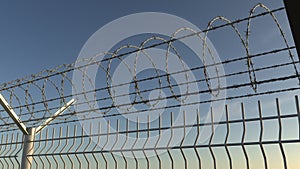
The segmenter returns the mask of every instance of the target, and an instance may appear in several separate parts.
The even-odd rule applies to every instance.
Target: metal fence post
[[[34,148],[34,142],[33,142],[35,138],[35,128],[28,128],[28,133],[30,134],[25,134],[24,137],[23,151],[22,158],[21,169],[30,169],[32,164],[33,157],[31,155],[33,154]]]
[[[55,113],[36,128],[27,128],[23,122],[20,119],[13,109],[1,94],[0,95],[0,104],[5,110],[16,124],[23,133],[24,138],[23,145],[23,151],[22,158],[21,169],[31,169],[33,157],[32,157],[34,149],[34,143],[35,135],[40,132],[48,125],[57,117],[60,115],[74,103],[75,101],[76,100],[72,99],[58,110]]]

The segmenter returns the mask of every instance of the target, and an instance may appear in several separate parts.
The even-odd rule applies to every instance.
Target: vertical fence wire
[[[241,143],[242,143],[242,147],[244,155],[246,161],[246,165],[247,169],[249,169],[250,165],[249,167],[249,160],[246,149],[244,144],[246,132],[246,128],[245,115],[244,105],[242,102],[241,104],[242,119],[243,121],[243,131]]]
[[[240,162],[245,164],[246,168],[250,168],[251,164],[255,166],[255,159],[249,160],[249,155],[252,153],[246,150],[253,145],[259,145],[264,168],[270,168],[272,161],[268,156],[269,150],[264,147],[268,145],[278,145],[280,150],[280,156],[282,159],[282,167],[287,169],[289,165],[287,157],[288,152],[284,147],[289,144],[300,144],[299,136],[294,140],[289,140],[283,139],[283,120],[290,119],[297,119],[297,125],[299,128],[299,101],[297,95],[294,99],[296,114],[291,114],[285,115],[281,113],[280,103],[280,99],[276,97],[274,106],[276,112],[276,116],[264,116],[263,107],[261,101],[257,102],[257,110],[259,117],[247,118],[245,115],[245,107],[243,103],[240,104],[242,118],[238,120],[230,119],[231,113],[228,105],[225,105],[225,119],[217,123],[214,121],[215,117],[215,112],[211,107],[210,114],[210,123],[201,123],[199,114],[196,117],[196,123],[192,124],[187,122],[187,112],[182,114],[182,123],[175,125],[175,117],[174,112],[170,114],[169,118],[164,119],[160,117],[156,129],[149,125],[150,117],[147,115],[147,124],[145,128],[140,127],[139,122],[130,128],[130,121],[126,120],[124,131],[120,129],[121,125],[119,119],[109,122],[105,129],[101,130],[101,123],[90,124],[89,128],[93,129],[97,128],[97,132],[85,133],[82,128],[78,129],[79,126],[66,127],[64,131],[63,127],[47,129],[36,137],[35,144],[35,150],[33,154],[33,168],[83,168],[83,166],[91,168],[95,167],[114,168],[142,168],[140,167],[151,168],[157,166],[149,158],[150,151],[153,151],[156,157],[157,164],[158,169],[169,165],[165,162],[169,163],[170,168],[177,168],[181,166],[185,168],[193,168],[195,164],[198,168],[203,167],[201,161],[209,157],[205,157],[204,149],[208,147],[212,165],[206,164],[210,161],[204,160],[204,166],[208,165],[214,168],[219,168],[217,160],[228,160],[228,168],[236,168],[234,156],[232,156],[231,148],[240,146],[242,150],[240,157],[244,160]],[[1,145],[0,150],[1,154],[7,154],[0,157],[0,166],[3,168],[13,167],[18,168],[20,165],[18,154],[22,148],[22,139],[19,133],[14,133],[10,134],[1,135]],[[264,135],[267,130],[264,123],[272,120],[276,120],[278,124],[278,140],[264,141]],[[259,122],[259,136],[258,141],[250,141],[246,139],[247,131],[247,124],[255,121]],[[232,142],[231,131],[234,124],[242,124],[241,141]],[[224,142],[220,144],[214,142],[217,133],[216,126],[225,124]],[[207,144],[203,143],[199,143],[199,136],[206,125],[209,126],[211,131]],[[188,128],[193,128],[195,133],[193,141],[191,145],[185,143],[189,137],[187,133]],[[226,156],[220,159],[217,152],[217,147],[224,147]],[[150,133],[157,130],[160,133],[154,142],[150,142]],[[135,135],[134,140],[124,139],[120,139],[122,134],[129,136],[130,132]],[[178,146],[172,144],[176,137],[181,137]],[[162,126],[165,119],[169,120],[169,127]],[[142,166],[142,159],[138,155],[139,151],[143,153],[143,158],[145,161]],[[167,140],[164,130],[171,129]],[[111,128],[111,123],[114,123],[116,129],[115,133]],[[142,137],[146,137],[142,144],[137,140]],[[94,143],[90,137],[94,137],[98,141]],[[132,153],[132,156],[126,156],[127,151]],[[103,147],[101,148],[95,143],[102,143]],[[182,134],[175,132],[181,128]],[[159,154],[166,149],[167,154]],[[165,141],[165,145],[161,144],[162,138]],[[124,155],[120,159],[117,153]],[[192,154],[188,153],[190,149],[194,151]],[[124,160],[122,165],[119,160]],[[260,157],[256,155],[257,161]],[[179,156],[182,160],[177,160]],[[174,151],[178,148],[179,152]],[[196,159],[197,163],[192,162]],[[191,154],[194,157],[190,158]],[[137,122],[141,120],[137,119]],[[152,145],[148,144],[155,143]]]
[[[224,141],[226,152],[228,157],[229,163],[229,168],[232,169],[232,160],[229,149],[228,148],[228,140],[230,132],[229,116],[228,111],[228,107],[229,106],[225,105],[225,109],[226,113],[225,111],[226,121],[226,134],[225,143]],[[243,145],[243,142],[242,143]]]
[[[209,22],[207,29],[202,32],[197,32],[189,28],[182,28],[174,32],[169,40],[154,34],[142,42],[141,46],[129,45],[122,46],[112,53],[105,52],[105,59],[98,61],[99,54],[89,59],[80,61],[84,64],[79,67],[76,63],[59,66],[52,70],[45,70],[36,74],[0,85],[0,90],[26,125],[36,127],[44,120],[49,117],[69,99],[75,97],[84,98],[74,106],[86,105],[85,109],[79,110],[72,108],[35,137],[33,154],[28,156],[33,158],[32,168],[62,168],[73,169],[96,168],[137,168],[172,168],[231,168],[256,168],[261,161],[263,168],[267,169],[272,167],[274,163],[278,164],[282,163],[282,168],[288,169],[291,165],[288,157],[294,155],[286,145],[300,146],[300,109],[298,96],[299,92],[299,61],[293,57],[295,46],[291,46],[275,13],[284,11],[284,7],[271,10],[261,3],[252,8],[248,17],[232,21],[224,17],[216,17]],[[21,168],[21,157],[24,139],[4,109],[0,109],[0,168]],[[279,36],[284,44],[282,48],[275,48],[254,54],[250,53],[250,28],[253,24],[252,19],[266,16],[270,16],[279,31]],[[211,50],[207,46],[207,35],[226,28],[231,28],[240,41],[246,55],[221,61],[217,61]],[[180,39],[198,37],[203,43],[203,65],[198,65],[187,70],[184,66],[184,55],[176,44]],[[167,51],[164,56],[166,68],[162,74],[146,50],[158,47],[166,47]],[[134,78],[129,81],[116,85],[112,78],[114,69],[116,63],[125,65]],[[81,83],[85,87],[94,85],[96,89],[88,91],[72,93],[64,86],[68,85],[76,91],[71,77],[73,71],[77,70],[81,72],[84,79]],[[139,78],[137,72],[138,58],[143,53],[155,70],[151,76]],[[87,72],[88,65],[95,65],[101,68],[105,81],[100,87],[95,84]],[[170,53],[174,53],[184,69],[176,72],[170,72],[172,65],[168,62]],[[274,145],[279,147],[281,162],[272,159],[273,155],[268,149],[268,145]],[[268,140],[268,135],[274,133],[267,126],[271,121],[273,126],[278,125],[278,134],[275,139]],[[280,63],[269,61],[264,65],[257,61],[267,57],[280,57]],[[125,85],[130,85],[134,90],[124,94],[114,91]],[[137,54],[132,69],[126,61],[126,55]],[[217,65],[222,65],[226,68],[239,67],[235,70],[229,69],[229,73],[221,75]],[[145,96],[159,89],[159,97],[150,99]],[[193,80],[189,79],[188,71],[202,75]],[[174,82],[173,76],[182,75],[186,81]],[[239,28],[242,23],[246,24],[246,34],[242,34]],[[189,102],[190,97],[201,96],[201,100]],[[117,103],[123,97],[130,97],[129,102]],[[210,68],[216,72],[216,76],[208,77]],[[229,101],[224,104],[222,109],[215,105],[222,101]],[[224,90],[229,94],[223,98],[217,98]],[[175,36],[184,31],[191,33],[181,37]],[[251,126],[255,124],[258,132],[252,133]],[[224,86],[220,83],[223,79],[227,79],[228,85]],[[199,90],[192,90],[192,85],[202,86]],[[160,101],[165,101],[169,104],[160,107]],[[259,155],[254,153],[254,146],[258,147]],[[88,98],[89,94],[93,94],[95,101]],[[262,13],[256,13],[258,8],[264,9]],[[297,127],[291,125],[293,121],[297,120]],[[282,70],[286,71],[285,75],[278,75]],[[215,87],[211,84],[213,80],[218,83]],[[226,23],[214,26],[218,21]],[[179,93],[178,90],[185,88],[185,92]],[[284,104],[289,101],[288,109]],[[295,96],[292,102],[289,96]],[[257,136],[257,140],[248,139]],[[214,63],[208,64],[209,58]],[[297,130],[298,136],[292,135]],[[151,41],[155,44],[147,46]],[[286,132],[287,127],[292,133]],[[158,82],[156,87],[153,82]],[[253,116],[258,113],[258,117]]]
[[[281,118],[280,105],[279,100],[280,99],[276,98],[276,104],[278,119],[279,128],[278,137],[279,144],[281,153],[283,160],[284,165],[284,169],[287,169],[287,162],[285,153],[282,142],[282,122],[280,116]]]
[[[263,141],[264,127],[263,121],[262,117],[263,119],[262,114],[263,114],[262,112],[261,103],[262,102],[258,101],[258,107],[259,115],[260,127],[260,131],[259,142],[261,151],[263,158],[265,169],[269,168],[268,167],[268,164],[266,155],[263,144]]]

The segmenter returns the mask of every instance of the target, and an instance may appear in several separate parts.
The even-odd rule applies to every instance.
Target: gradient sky
[[[0,56],[1,60],[0,75],[0,84],[18,78],[38,72],[44,69],[50,69],[60,64],[75,62],[82,47],[91,35],[100,28],[111,21],[123,16],[139,12],[160,12],[169,13],[185,19],[196,25],[202,30],[206,29],[208,22],[213,18],[220,15],[225,16],[232,20],[247,17],[251,8],[259,2],[263,3],[271,9],[279,8],[283,6],[283,0],[274,1],[260,0],[228,0],[224,1],[216,0],[205,1],[193,0],[184,1],[180,0],[154,0],[150,1],[134,0],[123,1],[119,0],[84,1],[80,0],[62,0],[42,1],[26,0],[28,1],[0,1]],[[228,40],[228,36],[220,34],[216,34],[209,37],[214,44],[220,55],[221,59],[230,59],[223,57],[234,54],[233,58],[241,56],[243,52],[237,51],[229,46],[235,40]],[[257,39],[258,43],[252,46],[255,52],[264,51],[283,46],[276,43],[270,43],[278,34],[271,29],[263,33],[265,34],[254,33],[253,39]],[[293,44],[286,16],[281,12],[278,18],[281,22],[290,44]],[[255,151],[259,151],[257,147],[252,149],[250,146],[249,151],[253,151],[252,155],[252,159],[256,159]],[[232,103],[233,110],[239,110],[239,104]],[[274,99],[267,101],[265,105],[270,102],[270,107],[274,108]],[[293,97],[286,96],[282,102],[286,100],[293,102]],[[251,116],[252,111],[258,113],[250,105],[248,108]],[[204,149],[203,158],[210,153]],[[240,118],[240,112],[236,112],[236,119]],[[266,24],[257,27],[263,29]],[[256,137],[249,134],[249,139]],[[272,123],[268,130],[272,130]],[[258,160],[257,165],[263,162]],[[276,139],[277,133],[273,136]],[[256,107],[256,102],[252,104]],[[294,133],[293,137],[299,133]],[[239,166],[239,161],[235,165]],[[236,127],[240,130],[241,126]],[[268,138],[272,138],[272,136],[267,136]],[[290,154],[296,154],[295,151]],[[218,163],[222,164],[223,160]],[[253,124],[254,128],[257,124]],[[258,131],[254,131],[257,135]],[[238,159],[242,157],[234,157]]]
[[[0,1],[0,19],[1,23],[0,30],[0,55],[1,59],[0,76],[1,78],[0,83],[6,82],[23,76],[38,72],[44,69],[48,69],[64,63],[71,63],[75,61],[83,45],[92,34],[107,23],[113,20],[126,15],[139,12],[163,12],[173,14],[183,18],[191,22],[197,26],[202,30],[206,28],[208,21],[216,16],[221,15],[233,20],[238,18],[247,17],[251,8],[260,1],[272,9],[283,6],[283,1],[249,0],[244,1],[238,0],[229,0],[223,1],[215,0],[205,1],[188,0],[190,1],[173,0],[161,1],[157,0],[147,1],[134,0],[124,1],[111,0],[91,1],[69,0],[65,1],[54,0],[52,1],[39,1],[30,0],[26,1]]]

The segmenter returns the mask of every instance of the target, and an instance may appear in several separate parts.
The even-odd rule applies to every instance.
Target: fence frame
[[[13,109],[1,94],[0,95],[0,103],[5,110],[23,133],[24,139],[22,147],[23,147],[22,160],[21,165],[21,169],[30,169],[31,167],[33,158],[32,155],[34,151],[34,143],[35,135],[39,133],[40,132],[57,117],[60,115],[74,103],[75,103],[75,99],[71,99],[66,105],[62,107],[58,110],[50,117],[42,123],[39,127],[35,128],[27,127],[25,125],[20,119]]]
[[[92,124],[89,126],[91,131],[84,134],[83,128],[79,131],[75,124],[73,128],[68,125],[65,132],[59,127],[59,134],[55,132],[57,128],[53,127],[49,133],[49,125],[64,124],[71,122],[77,123],[79,120],[68,119],[60,122],[49,124],[55,119],[59,121],[59,116],[75,102],[74,98],[66,104],[64,99],[71,98],[85,92],[74,95],[65,95],[63,89],[65,81],[69,80],[66,73],[76,69],[81,70],[80,67],[73,68],[73,63],[67,66],[63,65],[64,70],[57,69],[49,71],[45,77],[38,74],[28,81],[25,77],[21,83],[12,83],[7,87],[5,83],[3,91],[12,89],[11,93],[14,93],[14,88],[20,86],[32,83],[41,79],[49,80],[49,77],[56,76],[62,76],[61,87],[53,85],[61,93],[59,97],[55,98],[43,98],[43,101],[34,102],[29,94],[25,97],[30,101],[24,105],[13,106],[12,98],[9,104],[0,93],[0,103],[4,109],[9,115],[8,120],[14,119],[12,123],[5,121],[3,125],[17,125],[18,129],[11,129],[14,131],[20,129],[23,134],[23,140],[19,142],[17,138],[14,144],[19,146],[17,154],[13,154],[10,149],[12,149],[11,143],[14,139],[13,133],[11,138],[7,135],[3,153],[6,155],[0,158],[0,168],[2,163],[1,158],[4,158],[5,163],[10,167],[5,158],[8,158],[13,165],[11,158],[17,158],[17,163],[23,169],[29,169],[40,164],[44,167],[44,158],[49,162],[49,168],[52,168],[48,157],[52,157],[58,169],[60,165],[54,157],[61,158],[65,167],[67,162],[63,160],[67,158],[74,169],[73,157],[79,163],[79,167],[82,168],[83,160],[89,165],[90,158],[94,159],[97,166],[101,165],[110,166],[108,155],[117,169],[119,165],[114,153],[121,153],[125,162],[124,164],[128,169],[128,162],[123,152],[131,152],[135,160],[136,168],[140,166],[134,152],[143,153],[147,164],[147,168],[150,168],[150,160],[147,156],[147,151],[154,151],[157,158],[159,167],[162,168],[161,161],[158,150],[166,150],[170,159],[170,165],[174,169],[176,159],[171,150],[179,151],[184,163],[185,169],[190,165],[185,150],[193,149],[196,155],[200,169],[201,163],[199,149],[204,148],[208,150],[211,158],[213,168],[217,168],[218,163],[218,159],[214,149],[218,147],[224,147],[227,155],[229,168],[233,168],[234,164],[234,157],[231,153],[230,147],[241,147],[245,160],[245,166],[249,169],[251,158],[247,153],[247,148],[252,145],[258,145],[262,155],[265,168],[269,168],[268,156],[264,145],[278,145],[280,149],[280,154],[282,158],[282,164],[285,169],[288,167],[288,160],[286,151],[284,145],[290,143],[300,143],[300,112],[298,94],[295,97],[296,114],[282,114],[279,100],[276,96],[276,115],[265,117],[260,100],[258,102],[258,117],[250,118],[246,116],[246,109],[243,102],[241,102],[240,112],[242,116],[238,119],[230,119],[230,110],[227,104],[225,106],[225,120],[220,121],[214,120],[213,108],[210,109],[210,121],[204,123],[200,122],[200,114],[197,109],[196,123],[190,124],[186,122],[186,112],[183,110],[183,124],[173,126],[174,116],[174,112],[170,112],[170,127],[162,125],[162,118],[160,115],[158,127],[150,125],[149,115],[147,127],[142,128],[137,117],[137,123],[135,129],[131,129],[127,118],[126,126],[122,128],[118,118],[116,121],[108,120],[107,127],[99,123],[93,126],[98,125],[97,133],[92,132]],[[295,2],[284,0],[285,6],[274,10],[270,10],[261,4],[251,10],[250,16],[244,19],[233,21],[228,20],[224,17],[216,17],[209,25],[206,32],[226,26],[232,26],[239,36],[240,35],[234,25],[238,23],[252,18],[269,14],[273,17],[274,21],[278,24],[277,19],[273,16],[273,12],[286,10],[296,46],[291,46],[286,42],[286,47],[256,54],[248,54],[245,56],[223,61],[208,65],[208,67],[220,64],[227,64],[236,62],[247,59],[248,66],[248,70],[235,72],[228,74],[228,77],[250,73],[250,82],[247,81],[240,84],[234,84],[224,87],[220,87],[219,90],[233,89],[237,89],[250,86],[256,92],[239,95],[233,95],[224,99],[230,100],[294,91],[299,91],[299,86],[292,88],[279,88],[268,90],[256,91],[256,85],[278,82],[296,78],[300,81],[300,77],[297,70],[300,58],[300,34],[296,31],[299,26],[296,21],[296,14],[297,13]],[[264,67],[253,67],[251,59],[255,57],[271,54],[275,54],[282,51],[288,51],[290,55],[291,61]],[[283,67],[291,65],[295,68],[295,74],[288,76],[279,76],[274,78],[266,79],[251,80],[251,72],[273,69],[279,67]],[[285,140],[282,135],[284,126],[282,120],[289,118],[298,118],[299,134],[299,138],[289,140]],[[173,85],[170,84],[162,87],[171,89],[171,95],[153,100],[155,101],[163,99],[176,99],[181,96],[196,95],[203,93],[212,93],[212,89],[209,86],[209,78],[197,79],[192,83],[206,82],[209,90],[204,90],[177,95],[172,89]],[[264,140],[265,129],[264,122],[269,120],[276,120],[278,127],[278,139],[271,140]],[[13,111],[21,107],[27,107],[26,113],[32,113],[43,111],[47,111],[51,114],[40,118],[21,121],[20,117],[25,114],[17,114]],[[255,141],[247,141],[248,128],[246,124],[250,122],[255,122],[259,123],[259,138]],[[233,142],[229,142],[233,124],[238,124],[242,126],[242,132],[241,141]],[[200,127],[210,127],[211,132],[208,144],[199,145]],[[213,143],[218,133],[214,129],[219,125],[224,125],[226,128],[226,134],[224,142],[218,143]],[[106,106],[94,109],[90,106],[87,110],[83,110],[78,112],[74,111],[69,114],[65,113],[64,116],[86,113],[88,111],[103,110],[125,106],[126,104]],[[36,111],[30,111],[29,106],[37,104],[50,102],[62,99],[60,107],[55,103],[50,107],[46,104],[44,109]],[[197,133],[193,145],[185,144],[187,128],[194,128]],[[148,90],[154,90],[156,89],[139,90],[137,83],[154,78],[169,77],[168,72],[164,75],[160,75],[134,81],[137,90],[133,94],[138,95]],[[167,145],[160,145],[162,131],[170,129],[171,133]],[[159,136],[155,143],[154,147],[148,147],[149,137],[152,131],[157,131]],[[183,130],[182,139],[178,145],[171,144],[176,136],[175,131],[179,129]],[[142,147],[136,146],[141,133],[147,135],[147,139]],[[257,7],[262,7],[268,11],[257,15],[252,15]],[[229,23],[214,27],[212,22],[220,19]],[[225,100],[222,99],[218,100],[207,100],[190,103],[191,104],[201,104],[210,103],[216,101]],[[127,148],[130,143],[127,139],[129,134],[135,134],[134,141],[131,147]],[[104,136],[106,140],[101,149],[96,147]],[[162,107],[167,109],[182,106],[186,106],[189,104],[177,104],[172,106]],[[298,53],[299,61],[293,59],[292,49]],[[125,142],[119,141],[120,134],[126,134],[126,138]],[[127,114],[145,112],[149,109],[144,109],[141,111],[128,111]],[[97,144],[93,145],[90,137],[97,137]],[[249,36],[250,24],[249,20],[245,37]],[[117,114],[105,114],[102,118],[117,116]],[[96,157],[97,154],[102,156],[103,163],[98,161]],[[202,69],[206,72],[206,66],[192,68],[195,70]],[[46,96],[44,88],[37,85],[43,95]],[[26,123],[31,120],[39,120],[34,125]],[[115,132],[110,128],[110,124],[115,125],[113,122],[116,122]],[[134,104],[143,104],[145,100],[141,99],[141,101],[134,102]],[[18,153],[22,150],[21,166]],[[286,40],[280,26],[278,26],[282,37]],[[42,130],[48,126],[45,131],[46,136],[42,137]],[[85,104],[90,102],[87,99],[85,101],[77,104]],[[180,85],[189,84],[189,82],[184,82],[176,85]],[[126,53],[116,56],[120,57],[131,53]],[[3,139],[3,134],[0,140],[0,145],[2,145]],[[106,89],[104,88],[97,88],[95,91]],[[109,86],[108,81],[106,90],[113,86]],[[105,97],[95,101],[106,99],[110,97]],[[247,42],[244,47],[248,50]],[[193,36],[198,34],[191,34],[188,36]],[[183,73],[179,71],[173,74]],[[220,77],[214,77],[211,79],[217,79]],[[26,87],[24,90],[27,95],[27,91]],[[35,138],[40,131],[39,137]],[[241,36],[242,44],[244,39]],[[95,62],[100,67],[100,63]],[[53,115],[52,111],[57,111]],[[73,141],[68,143],[69,139]],[[222,78],[226,78],[225,74]],[[9,145],[8,149],[5,145]],[[41,162],[36,161],[37,158]],[[122,143],[121,148],[119,143]],[[93,90],[87,92],[94,92]],[[33,127],[26,127],[28,125]]]

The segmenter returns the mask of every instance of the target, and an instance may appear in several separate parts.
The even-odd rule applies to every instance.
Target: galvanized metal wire
[[[138,45],[124,45],[111,52],[105,51],[87,59],[80,60],[75,63],[61,65],[51,70],[47,70],[9,82],[0,85],[0,93],[4,95],[25,124],[34,127],[50,116],[71,98],[81,97],[85,99],[78,101],[75,106],[86,105],[85,109],[79,111],[73,108],[62,115],[45,130],[37,135],[34,144],[32,168],[170,168],[258,168],[272,168],[274,161],[283,168],[292,168],[293,164],[288,158],[294,154],[288,149],[288,145],[299,145],[300,139],[300,111],[298,95],[300,87],[299,62],[294,56],[296,46],[290,45],[280,23],[276,17],[276,12],[284,12],[284,7],[271,10],[261,3],[251,9],[248,17],[232,21],[220,15],[209,22],[206,30],[199,32],[187,27],[176,30],[167,38],[156,35],[147,38]],[[0,109],[0,168],[20,168],[20,153],[22,149],[23,139],[14,123],[6,113],[4,109]],[[269,15],[278,29],[278,37],[282,40],[284,45],[279,48],[267,49],[263,52],[251,53],[250,30],[253,18],[261,18]],[[207,43],[208,35],[225,28],[230,28],[240,41],[245,54],[239,57],[218,61]],[[187,67],[184,63],[186,57],[176,43],[182,39],[191,37],[198,38],[202,43],[202,62],[193,67]],[[114,67],[115,62],[124,65],[133,78],[126,82],[117,85],[113,79]],[[165,69],[162,74],[147,50],[157,47],[165,48]],[[141,78],[138,75],[139,57],[144,57],[148,60],[154,71],[152,75]],[[105,82],[99,86],[88,74],[87,70],[90,65],[97,66]],[[81,83],[84,89],[80,93],[72,79],[72,74],[75,70],[81,72],[84,79]],[[179,60],[181,69],[175,72],[170,71],[170,65],[169,60],[172,53]],[[277,137],[270,140],[265,137],[273,131],[265,127],[268,122],[278,126]],[[289,94],[295,98],[289,102],[291,109],[285,112],[281,108],[286,102],[285,94]],[[116,88],[126,85],[132,85],[133,90],[127,93],[117,93]],[[279,160],[274,160],[269,146],[277,146]],[[219,64],[226,68],[236,66],[223,76],[218,69]],[[132,54],[136,55],[132,68],[126,61],[126,57]],[[209,105],[221,101],[229,102],[221,109]],[[180,75],[184,76],[184,81],[175,83],[171,76]],[[256,66],[255,60],[269,58],[270,62]],[[159,90],[158,97],[150,99],[147,97],[151,91]],[[205,105],[208,110],[196,109],[190,109],[194,105]],[[190,102],[186,101],[192,96],[201,96],[201,100]],[[123,97],[131,97],[130,102],[120,103],[117,100]],[[286,137],[287,129],[297,132],[296,136]],[[152,115],[159,112],[163,112],[156,121],[152,121]],[[144,83],[156,81],[156,86],[145,87]],[[245,35],[238,25],[243,23],[246,25]],[[189,79],[189,72],[197,75],[195,80]],[[287,125],[286,121],[296,123],[297,128]],[[227,97],[218,97],[222,91],[227,91]],[[171,103],[161,107],[159,103],[165,100]],[[215,76],[211,77],[208,73],[209,69],[215,71]],[[280,63],[271,62],[274,57],[280,58]],[[192,90],[192,85],[202,86],[199,90]],[[132,116],[136,118],[133,122],[123,116]],[[252,157],[255,151],[259,152],[261,156]],[[221,82],[225,78],[228,82],[225,87]],[[256,125],[257,131],[250,130],[252,125]],[[226,23],[214,26],[218,20]],[[258,8],[263,9],[261,13],[255,14]],[[279,74],[280,69],[287,72],[283,75]],[[273,106],[276,114],[270,115]],[[178,87],[182,87],[184,92],[178,92]],[[252,136],[256,134],[256,139],[248,140]],[[183,32],[189,34],[178,37]],[[271,76],[261,76],[267,72]],[[212,85],[212,81],[216,81],[218,85]],[[99,120],[96,124],[89,120]],[[103,60],[99,60],[100,56],[105,56]],[[146,117],[145,124],[141,121]],[[207,140],[203,139],[205,132]],[[266,109],[262,100],[266,102]],[[238,102],[238,106],[231,104]],[[255,118],[251,113],[256,113]],[[217,116],[224,113],[223,117]],[[93,86],[92,90],[87,86]],[[264,99],[268,96],[268,102]],[[101,123],[103,119],[107,123]],[[211,59],[212,63],[206,61]],[[235,132],[240,129],[240,133]]]

